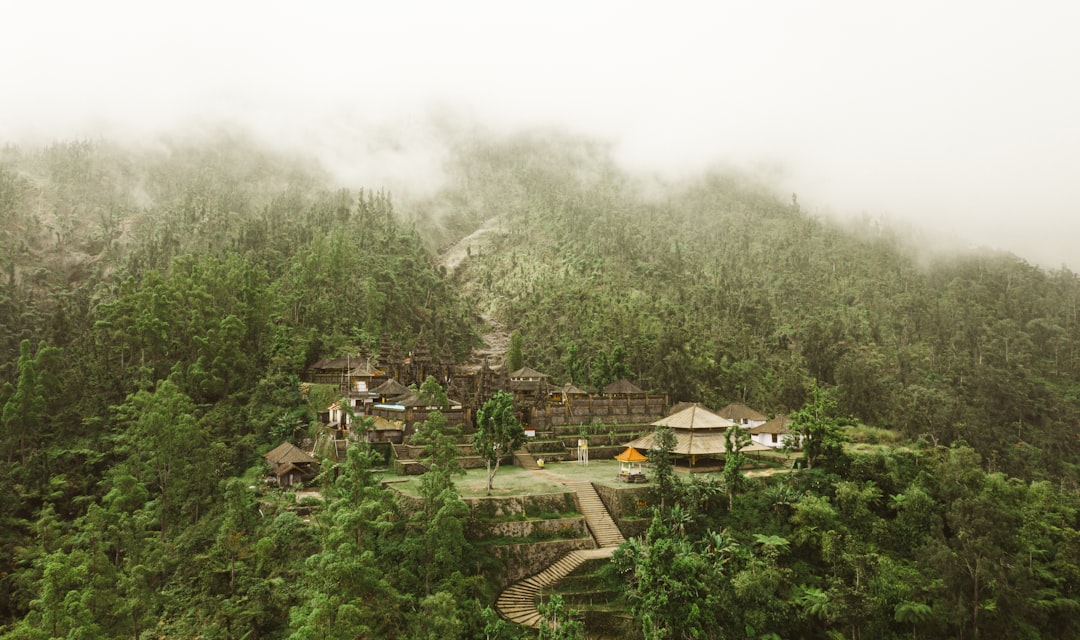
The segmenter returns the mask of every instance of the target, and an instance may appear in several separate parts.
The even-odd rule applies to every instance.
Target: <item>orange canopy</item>
[[[627,447],[623,452],[614,457],[614,459],[624,462],[643,462],[647,460],[647,457],[638,452],[637,450],[632,447]]]

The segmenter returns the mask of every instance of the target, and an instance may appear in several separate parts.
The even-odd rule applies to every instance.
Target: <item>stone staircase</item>
[[[539,573],[514,583],[502,592],[496,602],[496,610],[506,619],[530,627],[539,628],[541,617],[535,604],[541,590],[554,585],[587,560],[601,558],[610,558],[618,545],[626,541],[607,511],[591,482],[561,480],[562,484],[573,491],[578,508],[584,517],[591,533],[599,548],[590,550],[573,550]]]
[[[524,449],[520,449],[514,452],[514,459],[516,464],[526,470],[539,470],[540,468],[537,464],[534,456]]]
[[[496,609],[504,618],[527,627],[540,628],[541,616],[535,604],[541,590],[552,586],[564,578],[587,560],[594,559],[610,558],[615,547],[606,547],[598,549],[571,551],[542,572],[513,584],[502,592],[496,602]]]
[[[574,491],[577,504],[579,510],[585,518],[591,532],[599,547],[616,547],[625,541],[625,539],[604,506],[592,483],[587,481],[563,481],[563,485]]]

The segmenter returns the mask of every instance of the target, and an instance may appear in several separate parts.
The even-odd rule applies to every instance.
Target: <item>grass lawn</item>
[[[617,487],[649,486],[653,484],[651,475],[648,468],[644,469],[648,482],[636,484],[629,484],[615,480],[620,470],[620,462],[608,459],[606,460],[592,460],[586,465],[582,465],[575,461],[569,461],[549,463],[545,466],[545,471],[572,481],[589,481],[608,486]]]
[[[572,481],[590,481],[614,487],[631,487],[652,485],[651,478],[649,483],[633,484],[618,482],[615,478],[619,471],[619,462],[612,460],[590,461],[588,467],[571,461],[547,463],[543,471],[530,471],[514,465],[501,465],[494,479],[494,486],[490,494],[486,490],[486,469],[468,469],[466,475],[454,477],[454,483],[462,497],[507,496],[534,494],[563,493],[567,491],[566,487],[558,482],[557,477]],[[411,496],[418,496],[419,476],[388,478],[396,488]]]
[[[546,477],[539,472],[529,471],[513,465],[501,465],[494,479],[494,487],[489,495],[486,489],[487,472],[485,468],[467,469],[465,475],[454,477],[454,483],[462,497],[509,496],[532,494],[565,493],[567,489],[562,485]],[[394,487],[412,496],[418,496],[419,476],[409,476],[405,480],[394,483]]]
[[[653,486],[654,478],[648,466],[644,470],[649,482],[637,484],[622,483],[616,479],[621,464],[614,460],[591,460],[587,466],[579,464],[575,461],[548,462],[542,471],[530,471],[514,465],[501,465],[494,481],[494,487],[490,494],[486,491],[486,470],[482,468],[467,470],[466,475],[454,477],[454,482],[461,496],[466,498],[492,496],[534,495],[566,492],[567,488],[558,482],[560,478],[570,481],[589,481],[599,484],[619,488]],[[800,454],[788,457],[778,452],[765,452],[764,459],[755,462],[768,462],[768,468],[744,471],[749,477],[786,472],[790,467],[790,460]],[[388,479],[398,489],[409,495],[418,496],[419,476],[392,476]],[[695,475],[720,477],[722,467],[709,472]],[[685,469],[679,469],[679,475],[685,479]]]

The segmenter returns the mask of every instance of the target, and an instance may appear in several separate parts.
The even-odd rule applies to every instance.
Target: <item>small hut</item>
[[[290,486],[313,479],[318,473],[318,461],[313,457],[291,443],[286,442],[263,456],[270,468],[270,472],[276,477],[278,485],[283,487]]]
[[[749,430],[753,442],[772,448],[779,448],[788,444],[787,440],[792,439],[791,444],[796,447],[801,446],[801,436],[792,435],[789,418],[785,415],[780,415]]]
[[[510,389],[515,399],[515,404],[526,406],[543,403],[549,391],[548,376],[529,367],[525,367],[509,374],[509,381]]]
[[[644,398],[647,393],[626,379],[620,379],[604,387],[601,394],[610,398]]]
[[[767,417],[744,404],[740,403],[733,403],[727,405],[715,413],[720,416],[730,420],[742,427],[749,429],[763,424],[767,421]]]
[[[637,483],[646,481],[645,475],[642,469],[642,463],[647,461],[647,457],[642,454],[632,447],[628,446],[624,451],[613,457],[620,462],[620,470],[616,480],[627,482]]]

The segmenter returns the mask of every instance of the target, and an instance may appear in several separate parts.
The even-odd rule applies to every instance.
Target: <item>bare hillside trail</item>
[[[474,231],[453,244],[439,255],[439,264],[444,267],[448,278],[452,277],[456,270],[469,256],[487,246],[493,236],[506,233],[499,226],[498,218],[491,218],[486,220]],[[476,362],[487,362],[492,365],[502,364],[505,360],[509,346],[510,332],[488,312],[477,309],[477,313],[483,321],[485,330],[482,336],[483,346],[473,350],[472,360]]]
[[[473,251],[477,252],[489,242],[489,237],[493,234],[500,235],[505,234],[504,230],[499,229],[499,223],[497,218],[490,218],[482,223],[475,231],[457,241],[441,253],[439,257],[439,264],[445,268],[448,276],[452,276],[455,271]]]

